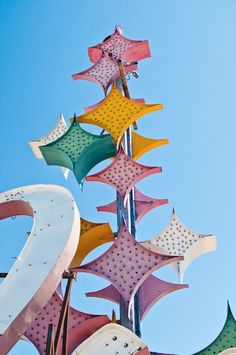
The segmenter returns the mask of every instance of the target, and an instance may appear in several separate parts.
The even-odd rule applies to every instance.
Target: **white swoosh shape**
[[[31,215],[34,219],[32,231],[16,261],[10,270],[7,277],[0,286],[0,344],[1,354],[7,353],[25,331],[36,316],[40,309],[45,306],[61,280],[63,271],[68,268],[74,255],[78,244],[80,231],[80,218],[78,209],[70,192],[66,189],[62,187],[53,185],[33,185],[14,189],[0,194],[0,219],[16,215]]]

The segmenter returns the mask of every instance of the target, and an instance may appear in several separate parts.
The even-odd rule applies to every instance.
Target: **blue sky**
[[[67,121],[75,112],[82,115],[83,108],[99,101],[103,96],[102,90],[93,83],[82,81],[72,81],[71,74],[84,70],[90,66],[86,48],[103,40],[119,24],[123,27],[124,35],[134,39],[149,39],[152,57],[139,63],[140,78],[129,80],[131,97],[144,97],[147,103],[163,103],[165,109],[138,120],[139,133],[154,138],[169,138],[170,144],[145,154],[139,161],[144,164],[162,166],[163,173],[148,178],[138,185],[142,192],[158,198],[169,198],[170,204],[147,214],[138,227],[138,240],[149,239],[161,230],[168,222],[173,205],[183,223],[195,231],[207,234],[216,233],[218,242],[218,252],[205,255],[192,264],[186,273],[184,281],[190,285],[189,289],[174,293],[161,300],[151,310],[142,324],[143,339],[152,351],[188,355],[205,347],[216,337],[224,324],[227,299],[236,317],[235,260],[236,238],[234,228],[236,187],[235,150],[235,104],[236,60],[235,23],[236,5],[235,0],[136,0],[113,2],[105,0],[97,1],[31,0],[11,1],[0,1],[0,62],[1,176],[1,192],[15,187],[40,183],[50,183],[62,185],[68,188],[76,198],[82,217],[99,222],[109,221],[115,231],[116,225],[114,216],[96,212],[95,206],[110,202],[115,194],[111,188],[102,184],[88,182],[81,193],[72,173],[66,182],[58,167],[47,167],[43,161],[36,160],[27,143],[49,132],[62,112]],[[0,227],[2,242],[0,256],[1,272],[7,271],[26,239],[25,235],[33,223],[29,218],[18,217],[14,220],[1,221]],[[81,275],[73,291],[73,305],[84,311],[93,313],[110,312],[114,305],[104,301],[86,300],[83,294],[106,284],[94,277]],[[14,355],[37,353],[31,345],[20,342],[10,353]],[[177,282],[177,277],[169,266],[156,273],[167,281]]]

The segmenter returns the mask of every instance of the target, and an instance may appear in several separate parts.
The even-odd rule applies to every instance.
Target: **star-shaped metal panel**
[[[120,26],[116,26],[115,30],[112,35],[111,35],[101,43],[97,45],[93,46],[88,49],[89,56],[91,61],[95,63],[100,59],[101,55],[105,52],[112,55],[113,58],[117,60],[121,60],[125,63],[129,63],[150,57],[151,56],[148,41],[146,40],[132,40],[127,38],[122,35],[122,30]]]
[[[172,262],[181,260],[184,258],[177,256],[169,256],[156,253],[144,248],[140,243],[139,244],[129,232],[125,224],[123,223],[116,240],[106,252],[91,262],[81,266],[72,270],[76,272],[86,272],[98,275],[108,280],[116,287],[126,303],[130,312],[131,303],[136,292],[141,285],[151,273],[163,266]]]
[[[230,348],[235,348],[236,346],[236,321],[233,315],[229,305],[228,306],[227,317],[224,326],[222,330],[216,339],[208,346],[204,349],[192,355],[203,355],[214,354],[218,354]]]
[[[97,247],[106,243],[114,241],[114,234],[111,229],[110,225],[107,223],[95,223],[81,218],[81,229],[79,243],[74,257],[70,265],[70,268],[78,267],[84,259],[91,251]]]
[[[137,225],[147,212],[148,213],[151,210],[157,207],[168,203],[168,199],[157,199],[147,196],[143,194],[136,188],[134,188],[134,196],[135,210],[136,216],[135,220]],[[101,206],[98,206],[97,209],[100,212],[110,212],[116,214],[117,212],[117,203],[118,202],[114,201],[112,203]],[[126,211],[123,211],[123,216],[125,212]]]
[[[55,126],[49,133],[38,139],[33,141],[30,141],[29,144],[36,158],[40,159],[44,159],[43,158],[42,154],[39,148],[40,146],[45,145],[54,141],[63,135],[68,129],[68,127],[66,123],[62,114],[61,113],[60,117]],[[67,178],[69,170],[63,167],[61,169],[65,177],[66,178]]]
[[[178,219],[174,210],[173,210],[171,218],[169,223],[165,229],[157,236],[152,239],[143,242],[146,247],[152,250],[152,246],[154,246],[154,250],[164,253],[168,255],[184,255],[184,260],[176,264],[175,267],[181,280],[183,279],[184,273],[189,265],[198,257],[207,252],[214,251],[216,248],[216,237],[213,235],[205,235],[198,233],[194,232],[187,227]]]
[[[162,104],[145,104],[129,99],[122,95],[122,94],[113,83],[111,90],[106,98],[94,109],[82,115],[77,117],[78,122],[92,124],[100,126],[108,132],[114,139],[118,146],[123,135],[127,128],[139,118],[144,115],[158,110],[162,109]]]
[[[81,186],[84,178],[91,169],[97,164],[103,160],[115,156],[116,152],[112,137],[109,135],[100,136],[92,134],[82,129],[77,121],[74,119],[69,129],[60,137],[56,140],[44,146],[39,147],[48,165],[59,165],[72,170],[78,182]]]
[[[158,278],[151,274],[143,283],[139,288],[140,308],[140,318],[143,320],[147,313],[154,304],[163,297],[172,292],[188,287],[188,285],[179,284],[175,284],[164,281]],[[114,302],[120,304],[120,293],[112,284],[102,289],[94,292],[90,292],[86,293],[86,297],[94,297],[103,298]]]
[[[138,159],[144,154],[152,149],[156,148],[169,143],[168,139],[156,139],[145,137],[141,135],[140,136],[137,132],[131,131],[132,136],[132,140],[131,138],[132,144],[132,156],[133,160],[137,160]],[[99,102],[98,103],[91,106],[87,107],[84,108],[85,113],[89,112],[98,107],[105,99],[104,99]],[[145,103],[145,99],[131,99],[133,100],[140,103]]]
[[[105,53],[101,57],[94,65],[87,69],[81,72],[72,75],[73,80],[88,80],[94,82],[102,87],[106,96],[107,90],[113,81],[117,80],[120,76],[119,68],[118,67],[117,62],[113,60]],[[137,65],[133,63],[132,65],[124,66],[124,70],[126,73],[131,72],[137,69]]]
[[[63,301],[63,298],[58,291],[53,294],[50,300],[47,304],[41,311],[35,319],[31,324],[31,325],[25,333],[24,336],[32,342],[38,350],[40,354],[45,354],[46,349],[46,345],[48,326],[49,323],[53,324],[55,330],[56,329],[58,322]],[[70,354],[76,347],[100,328],[106,324],[110,322],[108,316],[102,316],[85,313],[70,307],[69,310],[68,335],[68,353]],[[58,354],[61,350],[61,341],[59,345]]]
[[[133,131],[132,132],[132,149],[133,159],[136,160],[138,159],[144,154],[152,149],[156,148],[169,143],[168,139],[154,139],[142,136]]]
[[[130,191],[139,181],[148,176],[152,174],[159,173],[163,170],[159,167],[151,167],[142,165],[136,162],[127,156],[124,151],[122,147],[121,147],[117,156],[111,164],[107,167],[101,171],[94,175],[87,176],[86,179],[88,181],[96,181],[108,184],[115,188],[117,190],[124,200],[124,207],[126,204],[126,200]]]

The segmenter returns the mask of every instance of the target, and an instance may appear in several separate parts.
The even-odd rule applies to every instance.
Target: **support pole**
[[[60,315],[56,332],[54,343],[54,348],[55,354],[56,354],[59,341],[61,334],[62,326],[64,329],[64,323],[68,312],[70,296],[71,289],[73,280],[75,279],[75,276],[76,274],[72,272],[71,272],[64,278],[68,278],[68,280],[67,284],[64,298]],[[63,338],[63,340],[66,336],[66,340],[64,344],[65,345],[67,341],[67,334],[65,335],[64,333]]]
[[[48,326],[47,340],[46,349],[45,355],[55,355],[54,348],[53,330],[53,325],[51,322]]]
[[[68,330],[69,314],[69,301],[68,303],[65,313],[66,311],[63,327],[63,331],[62,348],[62,354],[65,355],[63,354],[67,355],[68,338]]]
[[[134,192],[133,188],[129,194],[129,197],[127,203],[127,224],[130,232],[136,240],[136,227],[135,223],[136,215],[135,209]],[[140,303],[139,292],[138,290],[134,298],[134,303],[132,311],[133,311],[132,318],[133,330],[137,336],[141,337],[140,320]],[[127,155],[132,159],[132,138],[130,126],[126,131],[124,135],[124,139],[123,141],[124,145],[124,149]],[[130,99],[130,96],[123,66],[121,60],[118,60],[117,62],[120,74],[121,81],[122,85],[122,90],[125,96]],[[118,198],[117,201],[117,212],[120,213],[119,210]],[[136,121],[134,124],[134,128],[137,129]]]

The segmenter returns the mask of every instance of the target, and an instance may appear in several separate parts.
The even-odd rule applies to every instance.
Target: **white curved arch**
[[[236,355],[236,348],[234,347],[235,348],[231,348],[224,350],[224,351],[219,353],[218,355]]]
[[[62,187],[53,185],[32,185],[14,189],[0,194],[0,219],[16,215],[32,215],[34,219],[32,230],[21,252],[4,281],[0,285],[0,345],[1,353],[7,353],[25,331],[42,307],[46,304],[58,285],[61,279],[63,271],[68,268],[76,250],[78,244],[80,231],[80,218],[78,209],[70,192],[66,189]]]
[[[104,326],[93,334],[80,345],[71,355],[95,355],[100,354],[104,355],[117,354],[123,355],[132,354],[136,354],[140,350],[146,348],[146,346],[142,340],[136,335],[132,332],[126,328],[120,325],[113,323],[111,323]]]

